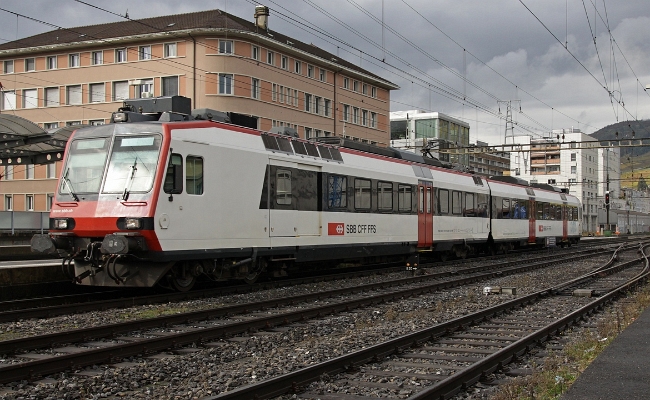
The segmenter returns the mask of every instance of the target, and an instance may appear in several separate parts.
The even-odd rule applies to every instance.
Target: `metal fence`
[[[39,231],[43,233],[49,230],[49,212],[10,211],[0,211],[0,231],[12,234],[30,232],[35,232]]]

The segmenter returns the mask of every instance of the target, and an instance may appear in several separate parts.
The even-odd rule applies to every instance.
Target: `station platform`
[[[585,400],[650,399],[650,308],[648,308],[610,344],[578,378],[566,393],[562,395],[561,400]]]

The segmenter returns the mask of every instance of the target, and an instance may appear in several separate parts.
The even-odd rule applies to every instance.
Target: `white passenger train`
[[[506,251],[524,246],[544,244],[549,237],[559,245],[576,243],[580,237],[581,208],[577,198],[548,187],[534,187],[509,177],[493,180],[443,167],[439,161],[392,149],[335,139],[339,145],[303,140],[288,134],[265,132],[206,119],[217,112],[203,111],[196,120],[186,115],[162,113],[143,99],[113,115],[114,123],[77,130],[69,140],[64,164],[50,218],[50,233],[33,237],[33,251],[65,255],[64,265],[80,284],[106,286],[140,286],[169,285],[178,290],[188,290],[202,274],[214,280],[241,279],[252,281],[262,274],[281,277],[296,269],[347,262],[371,262],[401,260],[415,266],[421,253],[463,257],[472,253]],[[128,111],[141,108],[150,115]]]

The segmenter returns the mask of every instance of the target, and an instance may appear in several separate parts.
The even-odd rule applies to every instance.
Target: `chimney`
[[[255,7],[255,12],[254,16],[257,27],[264,30],[268,30],[268,24],[269,8],[263,5],[259,5]]]

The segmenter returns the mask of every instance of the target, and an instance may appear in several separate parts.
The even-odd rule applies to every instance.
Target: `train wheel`
[[[252,265],[253,269],[249,273],[244,279],[247,284],[251,284],[256,283],[259,278],[264,274],[266,270],[267,264],[265,259],[257,259]]]
[[[181,292],[185,292],[190,290],[194,285],[196,281],[196,277],[192,276],[180,277],[174,277],[176,276],[170,278],[171,284],[174,289]]]

